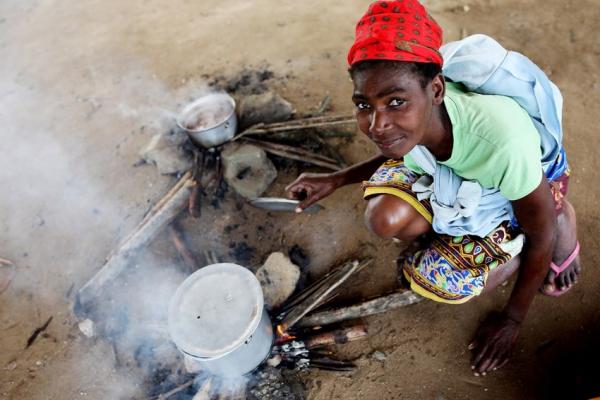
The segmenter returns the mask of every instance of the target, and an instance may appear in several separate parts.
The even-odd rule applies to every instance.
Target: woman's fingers
[[[312,194],[308,194],[299,204],[298,207],[302,210],[306,209],[308,207],[322,198],[318,193],[310,193]]]
[[[493,354],[492,361],[487,368],[487,372],[489,372],[493,371],[497,369],[499,365],[501,365],[504,360],[507,356],[506,357],[506,352],[502,350],[498,350],[494,355]]]
[[[286,186],[284,190],[288,193],[289,196],[294,195],[294,193],[301,191],[306,190],[307,183],[307,179],[305,175],[301,174],[298,178]]]
[[[293,182],[285,188],[285,191],[289,197],[295,198],[301,193],[306,191],[306,186],[304,183],[300,182]]]
[[[491,365],[494,360],[495,355],[497,351],[496,350],[493,346],[489,346],[483,354],[476,367],[475,371],[481,374],[485,375],[488,371],[488,367]]]
[[[487,351],[489,347],[487,343],[483,343],[485,344],[483,346],[479,346],[475,349],[475,353],[474,358],[472,364],[472,368],[478,370],[479,368],[480,363],[483,359],[487,353]]]

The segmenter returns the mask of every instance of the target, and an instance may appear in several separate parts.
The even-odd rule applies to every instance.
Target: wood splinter
[[[35,329],[28,339],[26,345],[25,349],[29,348],[35,341],[41,333],[42,333],[47,329],[53,318],[53,316],[51,316],[43,325]]]

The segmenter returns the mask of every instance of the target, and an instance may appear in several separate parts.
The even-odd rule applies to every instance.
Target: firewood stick
[[[188,207],[188,211],[191,217],[196,219],[200,217],[200,207],[201,189],[199,181],[194,181],[189,198]]]
[[[186,389],[194,383],[194,380],[192,379],[181,385],[165,393],[161,394],[156,397],[151,398],[151,400],[166,400],[170,397],[180,392],[181,391]]]
[[[329,107],[331,103],[331,97],[330,95],[326,95],[321,101],[317,110],[315,116],[321,116]]]
[[[371,259],[362,262],[356,261],[351,261],[345,264],[341,269],[340,275],[337,280],[326,286],[321,288],[307,298],[302,302],[294,307],[285,317],[281,323],[282,331],[285,332],[295,324],[308,313],[317,307],[322,304],[323,300],[329,296],[332,292],[344,282],[354,273],[372,263]]]
[[[303,340],[307,349],[312,349],[317,347],[338,344],[344,344],[353,341],[365,338],[368,334],[366,327],[362,324],[361,324],[350,327],[336,330],[315,335]]]
[[[194,153],[194,170],[192,178],[194,182],[190,195],[189,199],[188,210],[189,214],[194,218],[200,218],[200,213],[201,185],[201,177],[203,170],[203,166],[205,158],[203,152],[196,150]]]
[[[302,291],[296,295],[295,295],[284,304],[282,309],[282,313],[285,313],[306,299],[306,298],[315,293],[315,291],[324,286],[337,279],[337,275],[340,273],[340,269],[333,269],[320,278],[316,281],[312,283]]]
[[[244,140],[263,149],[264,151],[278,156],[308,163],[336,171],[341,169],[340,165],[338,165],[334,159],[289,146],[261,141],[252,139],[244,138]]]
[[[248,135],[258,135],[290,131],[319,128],[354,123],[356,122],[355,118],[351,115],[345,115],[341,116],[323,116],[306,118],[269,124],[260,123],[252,126],[235,136],[232,140],[233,141],[246,137]]]
[[[302,302],[306,301],[307,298],[313,296],[317,291],[336,283],[340,279],[347,279],[343,277],[345,273],[344,268],[348,266],[348,263],[347,263],[337,268],[334,268],[316,281],[311,284],[301,292],[288,301],[283,307],[282,314],[285,314]],[[371,260],[367,260],[359,265],[357,270],[351,273],[358,272],[371,263]],[[325,297],[319,304],[324,304],[338,295],[335,293],[331,293],[329,297]]]
[[[192,171],[187,171],[165,195],[161,198],[142,220],[138,227],[138,229],[152,218],[154,214],[161,210],[165,205],[166,203],[170,201],[172,197],[176,194],[186,185],[190,185],[190,179],[192,176]],[[135,230],[131,233],[135,235]]]
[[[307,124],[341,121],[346,121],[350,120],[355,121],[354,115],[338,115],[336,116],[317,116],[285,121],[266,124],[264,123],[259,123],[252,126],[245,130],[244,132],[250,131],[258,129],[269,129],[282,127],[286,127],[303,126]]]
[[[99,271],[79,290],[77,298],[78,305],[84,307],[102,294],[104,287],[116,278],[126,269],[131,257],[144,247],[168,224],[177,216],[184,207],[189,195],[192,180],[187,179],[180,184],[178,183],[178,190],[171,195],[167,200],[161,203],[161,207],[154,207],[152,215],[135,229],[126,242],[121,245],[110,257]]]
[[[361,303],[353,306],[324,311],[306,316],[296,323],[298,327],[308,327],[326,325],[334,323],[368,316],[385,312],[422,301],[424,298],[409,290],[397,292]]]
[[[258,128],[250,130],[243,132],[244,135],[248,135],[261,134],[283,132],[287,131],[304,129],[334,126],[335,125],[347,124],[356,122],[354,118],[348,119],[333,121],[321,122],[317,122],[302,124],[295,124],[287,126],[273,127],[266,127]]]
[[[356,369],[356,365],[353,363],[344,361],[336,360],[326,357],[311,359],[309,363],[309,368],[316,368],[325,370],[336,371],[352,371]]]
[[[318,134],[314,133],[310,135],[317,143],[319,143],[322,147],[336,162],[338,164],[343,168],[347,168],[347,164],[339,152],[335,149],[328,143]]]
[[[304,156],[312,158],[316,160],[328,163],[336,163],[336,160],[334,158],[311,152],[302,148],[288,145],[261,140],[249,138],[245,138],[244,140],[249,143],[264,147],[266,149],[280,150],[280,151],[294,155],[300,156]]]
[[[209,376],[203,383],[201,387],[198,391],[194,396],[192,400],[211,400],[212,396],[212,394],[216,391],[214,390],[213,389],[213,378]]]
[[[278,149],[270,148],[257,145],[265,151],[272,154],[285,158],[291,159],[297,161],[305,162],[311,164],[328,169],[335,171],[339,171],[341,168],[338,164],[326,162],[306,156],[299,155],[291,153]]]
[[[119,246],[110,252],[106,259],[107,262],[110,259],[118,252],[120,248],[124,247],[129,240],[138,232],[143,229],[144,226],[173,196],[189,181],[192,175],[192,171],[187,171],[165,195],[156,203],[142,219],[142,221],[137,225],[135,229],[131,232],[121,241]]]
[[[196,258],[189,248],[187,244],[184,236],[176,223],[172,223],[168,228],[169,237],[173,243],[177,251],[181,257],[189,273],[194,272],[198,268],[198,264]]]

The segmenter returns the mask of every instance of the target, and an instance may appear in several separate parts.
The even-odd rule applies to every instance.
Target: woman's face
[[[430,127],[434,102],[434,92],[431,81],[424,89],[421,85],[421,78],[416,74],[408,69],[394,69],[381,64],[370,69],[354,72],[353,76],[354,88],[352,99],[356,106],[355,113],[360,130],[368,136],[379,148],[385,157],[397,159],[401,158],[409,152],[415,145],[422,143]],[[433,81],[441,80],[438,75]]]

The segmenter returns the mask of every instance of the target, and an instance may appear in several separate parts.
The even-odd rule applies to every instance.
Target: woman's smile
[[[402,143],[406,138],[405,136],[401,136],[397,137],[384,140],[379,140],[373,139],[373,140],[378,147],[383,150],[384,149],[389,149],[398,145]]]

